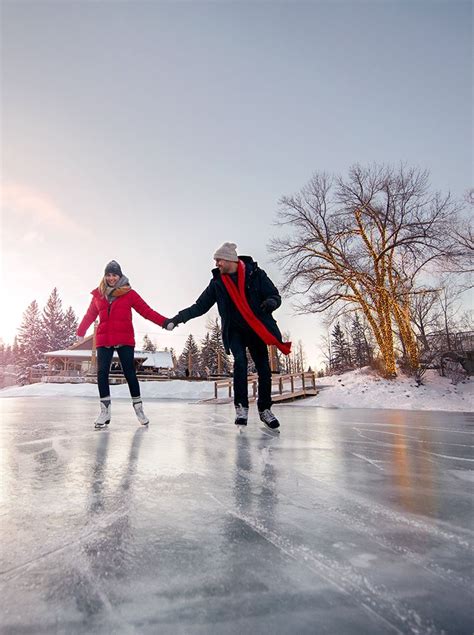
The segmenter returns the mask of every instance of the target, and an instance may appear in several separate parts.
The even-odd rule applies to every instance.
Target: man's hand
[[[262,310],[266,313],[271,313],[276,309],[278,304],[276,300],[272,298],[267,298],[260,305]]]
[[[85,338],[82,336],[77,336],[76,339],[76,343],[81,343],[83,342]]]
[[[163,324],[162,328],[166,330],[171,331],[178,326],[179,322],[179,318],[177,315],[172,318],[168,319],[167,318]]]

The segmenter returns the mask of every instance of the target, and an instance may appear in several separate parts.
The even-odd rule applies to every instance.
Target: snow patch
[[[314,397],[297,401],[287,405],[311,407],[340,408],[365,408],[446,411],[470,412],[474,410],[474,381],[468,379],[463,383],[453,386],[448,378],[442,377],[435,371],[428,371],[425,376],[423,386],[417,386],[413,378],[402,375],[393,380],[383,379],[374,374],[367,368],[347,372],[342,375],[323,377],[317,381],[321,386],[320,392]]]

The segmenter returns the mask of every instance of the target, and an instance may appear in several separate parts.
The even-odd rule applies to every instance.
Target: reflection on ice
[[[146,404],[151,428],[137,427],[126,403],[114,405],[114,419],[109,430],[93,431],[95,400],[8,399],[4,401],[1,440],[1,589],[3,604],[2,632],[43,633],[240,633],[244,632],[301,633],[470,633],[473,628],[472,611],[473,533],[471,420],[464,414],[329,410],[276,406],[282,425],[281,436],[268,435],[256,421],[255,412],[246,430],[234,428],[231,407],[154,401]]]

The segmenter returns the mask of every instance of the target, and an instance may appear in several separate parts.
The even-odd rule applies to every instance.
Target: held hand
[[[271,298],[267,298],[260,305],[262,310],[266,313],[272,313],[277,307],[277,302],[275,299]]]
[[[178,326],[179,321],[179,317],[175,315],[175,317],[168,319],[167,318],[163,324],[162,328],[166,330],[171,331]]]

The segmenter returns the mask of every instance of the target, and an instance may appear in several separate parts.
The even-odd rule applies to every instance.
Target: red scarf
[[[256,316],[252,310],[245,295],[245,265],[242,260],[238,260],[238,288],[226,273],[221,276],[223,282],[232,300],[242,316],[255,333],[268,345],[275,345],[280,351],[286,355],[290,354],[291,348],[291,342],[282,342],[278,340]]]

